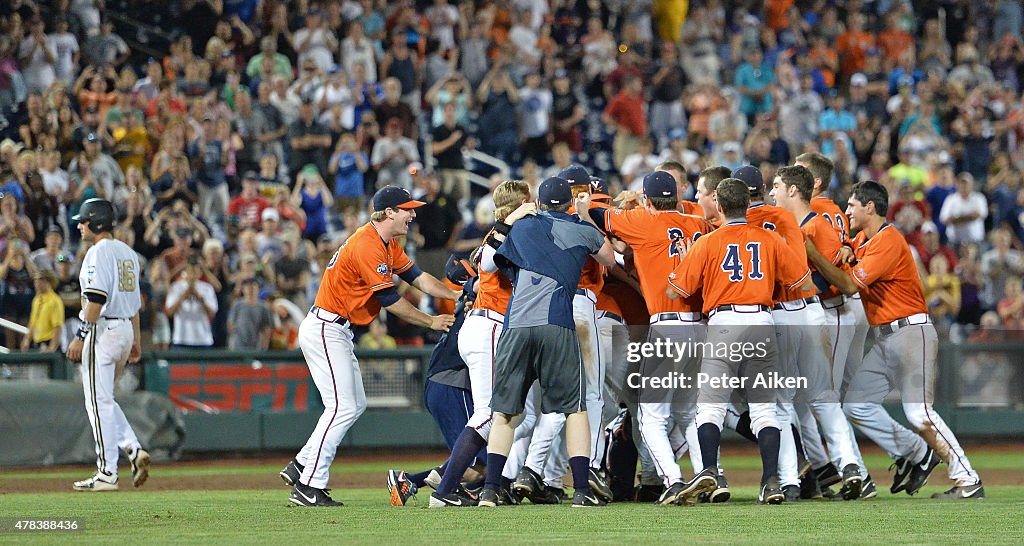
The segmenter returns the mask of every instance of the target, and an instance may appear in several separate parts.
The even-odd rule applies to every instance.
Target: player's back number
[[[728,244],[726,254],[721,265],[721,270],[729,274],[729,280],[732,282],[740,282],[744,280],[744,271],[748,271],[746,275],[750,280],[759,280],[764,277],[761,267],[760,242],[750,242],[745,245],[745,253],[740,253],[740,245],[736,244]],[[749,259],[745,263],[743,259],[745,257]]]
[[[133,292],[136,288],[136,280],[135,261],[130,259],[126,259],[124,260],[118,260],[117,264],[118,274],[118,290],[124,292]]]

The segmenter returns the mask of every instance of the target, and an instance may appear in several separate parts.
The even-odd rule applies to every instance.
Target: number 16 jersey
[[[104,238],[92,246],[87,252],[83,260],[79,277],[83,298],[90,293],[97,294],[107,297],[99,316],[107,318],[131,318],[137,313],[141,305],[140,291],[138,282],[141,274],[136,253],[131,247],[116,239]],[[80,318],[84,320],[85,306],[83,301],[83,309],[80,313]]]

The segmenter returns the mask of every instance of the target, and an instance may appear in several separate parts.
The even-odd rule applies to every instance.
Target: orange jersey
[[[776,283],[788,289],[802,284],[811,276],[805,258],[800,260],[778,234],[743,221],[732,220],[717,230],[698,239],[670,275],[668,284],[686,299],[700,291],[703,297],[703,310],[706,314],[722,305],[746,305],[755,304],[771,306]]]
[[[600,294],[604,284],[605,268],[591,256],[584,265],[578,285],[578,289],[589,289],[596,295]],[[608,206],[602,203],[593,203],[591,207],[598,208],[608,208]],[[575,206],[573,204],[567,212],[570,214],[576,214]]]
[[[705,213],[703,207],[697,203],[689,201],[681,200],[679,203],[679,210],[685,214],[689,214],[703,218]]]
[[[477,267],[479,274],[479,283],[477,296],[472,309],[484,309],[493,311],[503,315],[507,312],[508,305],[512,292],[512,284],[500,271],[490,272],[483,271],[481,267]],[[484,239],[485,241],[491,236],[490,232]]]
[[[784,209],[776,206],[764,204],[759,202],[751,205],[746,214],[748,223],[778,233],[790,249],[798,258],[800,264],[807,264],[806,252],[803,235],[793,215]],[[796,290],[783,290],[781,288],[775,292],[775,302],[791,301],[808,297],[815,295],[814,289],[808,291]]]
[[[849,221],[847,216],[833,200],[823,195],[810,199],[811,210],[829,222],[839,235],[842,241],[847,241],[849,238]]]
[[[615,314],[621,317],[622,315],[622,309],[617,300],[612,295],[608,294],[607,295],[603,289],[597,296],[597,301],[595,308],[600,311],[607,311]],[[605,286],[609,286],[611,285],[605,282]]]
[[[826,220],[822,215],[812,213],[800,223],[800,228],[806,238],[812,242],[821,254],[830,260],[832,264],[844,269],[839,264],[842,243],[832,223]],[[828,286],[827,290],[823,290],[819,292],[821,299],[827,299],[835,297],[841,294],[834,286]],[[817,273],[814,267],[808,263],[811,267],[812,273],[816,285],[820,290],[827,282],[821,275]]]
[[[315,300],[315,305],[327,311],[343,316],[356,325],[369,325],[378,314],[381,308],[379,301],[373,296],[374,292],[394,286],[392,275],[403,273],[414,266],[397,240],[383,241],[379,233],[370,222],[355,231],[334,255],[328,264]]]
[[[862,230],[854,240],[857,261],[849,273],[859,287],[868,322],[873,326],[885,324],[911,315],[928,312],[918,271],[909,246],[904,237],[892,225],[884,224],[878,233],[867,240]]]
[[[454,314],[454,312],[457,302],[455,301],[442,298],[433,298],[435,308],[439,314]],[[445,277],[442,281],[448,288],[461,293],[463,289],[462,285],[454,283]]]
[[[682,257],[679,244],[689,245],[714,229],[703,217],[685,215],[675,210],[654,212],[639,207],[630,210],[612,209],[605,211],[604,222],[607,232],[629,244],[633,248],[634,261],[649,314],[668,312],[698,312],[701,308],[701,297],[696,294],[683,299],[671,300],[666,296],[666,282],[670,273],[678,266]]]
[[[599,298],[597,309],[613,312],[623,318],[626,324],[637,325],[648,324],[650,315],[643,297],[632,286],[614,278],[608,278]],[[602,307],[602,302],[606,303],[607,307]]]

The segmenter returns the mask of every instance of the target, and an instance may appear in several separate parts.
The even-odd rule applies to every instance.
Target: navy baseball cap
[[[656,171],[646,175],[643,179],[643,186],[644,194],[651,198],[663,198],[676,197],[676,183],[672,175],[664,171]]]
[[[83,141],[87,143],[92,143],[97,142],[100,140],[98,135],[95,133],[90,132],[84,137]]]
[[[604,179],[594,176],[590,176],[590,189],[591,197],[598,199],[610,199],[610,197],[607,183]]]
[[[743,181],[747,186],[751,193],[758,193],[763,192],[764,184],[762,175],[758,168],[751,165],[746,165],[735,170],[731,173],[731,177]]]
[[[461,285],[471,277],[475,277],[476,273],[468,261],[453,254],[449,258],[446,264],[445,271],[445,275],[448,280],[455,284]]]
[[[573,164],[561,171],[557,176],[557,177],[568,181],[571,186],[582,186],[590,184],[590,173],[582,166],[577,164]]]
[[[425,205],[426,203],[412,199],[411,194],[403,188],[389,185],[383,187],[375,193],[372,199],[373,208],[375,212],[383,211],[388,208],[399,209],[413,209]]]
[[[552,206],[562,206],[571,203],[573,197],[569,181],[559,177],[550,177],[542,182],[538,190],[538,198],[541,204]],[[585,184],[589,185],[589,175]]]

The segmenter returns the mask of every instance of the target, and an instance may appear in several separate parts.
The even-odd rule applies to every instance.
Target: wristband
[[[95,325],[94,323],[83,322],[82,327],[81,325],[76,334],[76,337],[80,340],[84,341],[89,333]]]
[[[494,223],[494,231],[502,235],[507,236],[511,230],[511,226],[501,221],[499,221]]]

